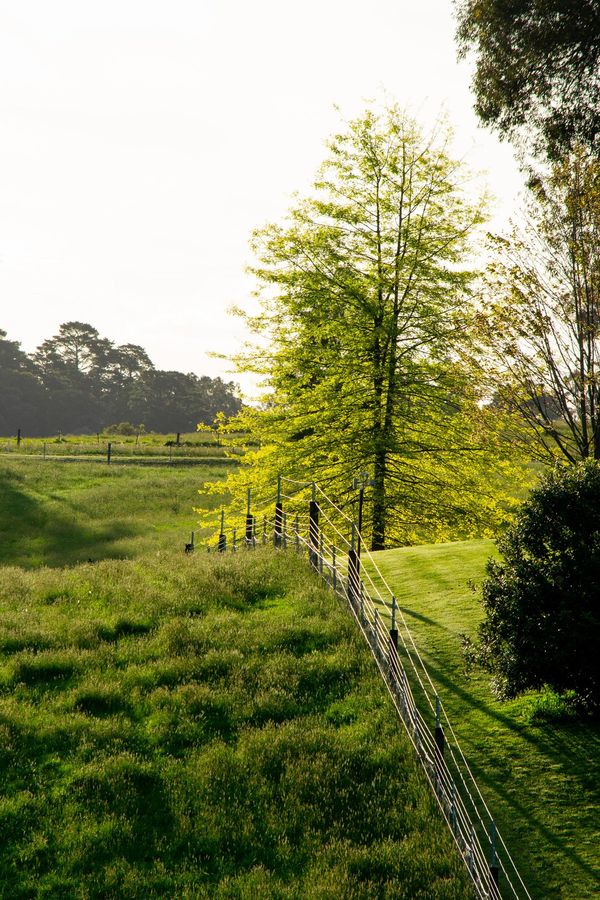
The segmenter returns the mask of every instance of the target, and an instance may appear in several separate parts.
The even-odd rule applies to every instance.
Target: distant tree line
[[[62,324],[54,337],[46,340],[31,355],[22,351],[19,342],[7,339],[6,331],[0,331],[0,435],[11,435],[20,428],[25,435],[38,436],[57,432],[92,433],[114,423],[128,421],[143,425],[147,431],[170,432],[195,430],[198,423],[212,423],[217,413],[232,416],[242,408],[234,383],[206,376],[156,369],[145,350],[136,344],[117,345],[102,336],[89,324],[73,321]]]

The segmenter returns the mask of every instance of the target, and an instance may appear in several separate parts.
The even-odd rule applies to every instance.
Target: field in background
[[[193,529],[198,529],[198,519],[192,508],[200,502],[198,491],[203,482],[225,476],[229,465],[224,461],[190,467],[167,466],[153,467],[130,465],[91,465],[85,462],[60,463],[50,459],[12,457],[0,457],[0,563],[27,567],[72,565],[92,559],[135,557],[174,548],[183,548]],[[209,501],[216,505],[220,499],[215,496]]]
[[[473,636],[482,613],[477,595],[468,585],[482,583],[486,559],[495,552],[491,541],[469,541],[382,551],[373,557],[397,599],[405,620],[412,633],[470,765],[532,896],[541,900],[580,900],[598,895],[600,878],[600,723],[576,721],[554,695],[533,692],[512,702],[496,701],[490,690],[489,676],[481,672],[466,673],[460,635],[467,633]]]
[[[211,429],[203,431],[179,435],[179,444],[175,433],[168,435],[152,433],[126,436],[104,433],[83,436],[59,435],[42,438],[17,437],[0,438],[0,459],[5,455],[14,458],[23,456],[57,460],[73,460],[77,459],[107,463],[109,443],[111,464],[130,463],[189,465],[196,463],[213,464],[226,460],[226,452],[221,443],[219,434]],[[228,453],[242,453],[241,448],[228,448]]]

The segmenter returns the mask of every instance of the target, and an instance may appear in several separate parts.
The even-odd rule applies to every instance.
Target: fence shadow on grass
[[[480,697],[466,686],[462,686],[428,659],[428,670],[434,682],[442,687],[447,698],[456,696],[465,707],[469,707],[516,734],[539,754],[541,771],[545,765],[559,765],[567,770],[573,785],[586,780],[595,785],[600,774],[600,723],[579,721],[533,726],[516,723],[513,717],[498,710],[493,704]],[[571,844],[549,828],[532,813],[529,805],[520,802],[515,791],[505,791],[499,778],[491,776],[486,767],[477,764],[478,753],[474,752],[470,756],[470,767],[477,779],[500,798],[508,809],[531,828],[528,840],[535,845],[537,834],[569,863],[594,878],[599,878],[600,874]],[[529,873],[530,887],[535,888],[535,872]],[[440,626],[433,620],[427,620],[431,625]],[[424,616],[417,617],[426,620]]]

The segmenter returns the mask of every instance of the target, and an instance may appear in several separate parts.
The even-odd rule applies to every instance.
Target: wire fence
[[[531,898],[481,792],[394,594],[384,579],[355,522],[313,482],[301,482],[281,477],[273,495],[252,509],[249,489],[246,512],[230,518],[235,524],[227,526],[222,512],[219,535],[206,549],[221,552],[255,548],[262,545],[306,554],[313,569],[347,605],[373,656],[467,870],[476,896],[482,900],[503,900],[507,898]],[[194,533],[185,552],[194,550]]]

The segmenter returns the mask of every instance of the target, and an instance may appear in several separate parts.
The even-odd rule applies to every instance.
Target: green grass
[[[375,669],[345,609],[308,574],[304,560],[260,550],[222,557],[163,551],[128,560],[110,560],[63,569],[0,568],[0,898],[61,898],[396,898],[406,900],[462,900],[469,896],[466,876]]]
[[[176,435],[151,433],[137,436],[126,436],[103,433],[91,435],[65,435],[36,438],[23,437],[19,443],[16,437],[0,437],[0,456],[20,457],[27,456],[58,460],[84,459],[88,461],[106,462],[108,445],[110,441],[112,465],[122,462],[155,464],[168,462],[174,464],[191,463],[222,462],[228,452],[241,453],[241,448],[223,448],[219,433],[210,430],[180,435],[180,443],[176,444]]]
[[[477,594],[469,589],[468,582],[482,582],[485,560],[495,551],[491,541],[472,541],[386,551],[376,554],[377,564],[396,596],[474,773],[532,896],[541,900],[582,900],[600,895],[600,724],[574,719],[556,697],[548,693],[532,693],[510,702],[499,702],[492,695],[487,674],[479,672],[467,674],[461,649],[461,633],[474,634],[482,615]]]
[[[225,476],[225,466],[214,465],[189,468],[167,467],[158,469],[133,466],[99,466],[76,462],[65,465],[49,460],[4,458],[0,459],[0,564],[11,564],[26,567],[74,565],[92,559],[133,557],[178,546],[189,540],[191,531],[198,528],[198,520],[192,509],[198,501],[198,491],[203,481]],[[210,502],[219,503],[219,497],[213,497]]]

